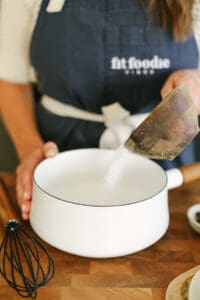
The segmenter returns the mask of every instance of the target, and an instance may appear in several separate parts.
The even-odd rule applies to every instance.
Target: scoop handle
[[[183,178],[183,184],[186,184],[194,181],[200,179],[200,162],[198,162],[188,165],[179,167],[180,172],[181,171]]]
[[[14,208],[12,201],[5,183],[3,179],[0,176],[0,218],[5,224],[10,220],[14,219],[17,220],[18,218],[17,214]]]

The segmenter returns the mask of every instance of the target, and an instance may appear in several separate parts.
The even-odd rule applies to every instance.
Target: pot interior
[[[47,159],[39,164],[34,173],[34,182],[43,192],[59,200],[82,205],[97,206],[114,206],[125,205],[146,200],[153,197],[166,187],[167,179],[165,171],[156,163],[144,157],[132,153],[126,150],[121,151],[117,150],[87,149],[76,150],[68,151],[58,154],[55,158]]]

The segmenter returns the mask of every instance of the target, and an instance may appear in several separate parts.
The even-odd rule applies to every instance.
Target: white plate
[[[167,288],[165,299],[166,300],[183,300],[183,292],[186,288],[187,289],[184,293],[185,295],[189,295],[189,288],[192,280],[195,274],[200,271],[200,265],[197,266],[179,275],[170,282]],[[191,298],[187,300],[194,300],[198,299],[199,300],[200,298]],[[193,290],[192,293],[194,293]]]
[[[189,299],[187,300],[200,300],[200,271],[198,271],[193,277],[190,284],[189,289]]]

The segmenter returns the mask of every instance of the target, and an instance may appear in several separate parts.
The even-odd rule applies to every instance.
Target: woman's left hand
[[[198,114],[200,114],[200,70],[194,69],[184,69],[182,70],[174,71],[174,72],[170,74],[170,75],[165,82],[161,90],[161,94],[162,98],[163,98],[170,92],[178,85],[183,82],[187,87],[188,88],[195,105],[197,110]]]

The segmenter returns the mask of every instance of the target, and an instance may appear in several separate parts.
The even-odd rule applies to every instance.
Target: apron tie
[[[44,95],[41,100],[41,105],[48,110],[48,111],[61,117],[68,117],[85,120],[90,121],[99,122],[103,123],[104,121],[103,115],[89,112],[75,107],[71,105],[69,105],[60,101],[50,97],[46,95]]]
[[[99,140],[99,148],[109,148],[113,149],[118,147],[126,142],[130,135],[133,129],[137,127],[147,116],[147,114],[139,114],[130,116],[130,112],[122,107],[118,102],[113,103],[113,104],[101,107],[102,114],[92,113],[61,102],[57,100],[46,95],[44,95],[41,100],[41,105],[50,112],[57,115],[61,117],[69,117],[83,120],[103,123],[106,127]]]

